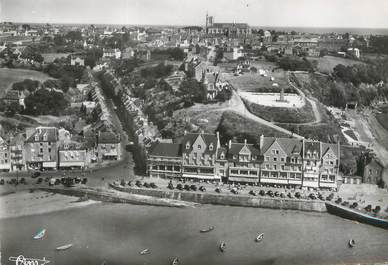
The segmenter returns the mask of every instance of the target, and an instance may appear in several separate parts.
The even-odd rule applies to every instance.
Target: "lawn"
[[[0,98],[4,96],[7,90],[11,88],[11,85],[15,82],[23,81],[25,79],[31,79],[41,81],[41,82],[51,78],[48,75],[38,71],[23,69],[16,69],[0,68]]]
[[[278,70],[274,72],[268,72],[268,76],[262,76],[258,73],[246,73],[240,76],[231,76],[229,79],[230,84],[236,89],[240,91],[259,92],[279,92],[282,87],[284,88],[286,93],[295,92],[289,86],[287,78],[286,72],[282,70]],[[278,84],[278,88],[273,86],[274,83]],[[269,79],[272,77],[275,79],[273,80]]]
[[[320,58],[314,57],[309,57],[307,58],[311,61],[317,61],[317,67],[318,71],[324,73],[328,74],[332,72],[334,67],[339,64],[341,64],[347,66],[357,64],[364,64],[363,62],[339,57],[329,56],[325,56],[323,57],[318,57]]]
[[[289,137],[289,135],[284,134],[267,126],[257,123],[251,121],[242,116],[231,111],[225,111],[222,116],[221,121],[217,129],[220,133],[221,142],[226,143],[230,139],[235,138],[235,140],[242,142],[246,139],[251,143],[258,142],[260,135],[282,137]]]

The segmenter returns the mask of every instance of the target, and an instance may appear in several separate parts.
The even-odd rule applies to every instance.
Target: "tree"
[[[19,103],[17,102],[13,102],[7,106],[5,110],[5,115],[8,117],[13,117],[15,114],[20,112],[21,111],[21,107]]]
[[[22,27],[24,31],[29,31],[31,28],[29,24],[23,24]]]
[[[26,108],[24,111],[25,114],[36,115],[48,115],[46,114],[54,115],[58,115],[63,112],[63,111],[68,105],[68,101],[64,97],[63,93],[50,90],[42,88],[38,90],[34,93],[31,94],[25,98],[25,102]]]

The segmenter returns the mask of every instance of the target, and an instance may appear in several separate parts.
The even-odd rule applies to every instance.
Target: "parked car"
[[[295,195],[296,198],[300,199],[301,197],[301,196],[300,192],[296,192]]]
[[[172,182],[170,181],[167,187],[169,189],[173,190],[174,188],[174,186]]]
[[[349,204],[349,202],[348,201],[344,201],[340,204],[343,206],[348,206]]]
[[[27,184],[25,179],[23,176],[20,180],[20,184]]]
[[[142,185],[141,181],[137,180],[135,183],[135,184],[137,187],[141,187]]]
[[[280,195],[281,198],[285,198],[287,196],[282,192]]]
[[[35,183],[40,184],[43,182],[43,178],[39,177],[41,178],[38,178],[37,182]]]
[[[197,190],[197,186],[195,185],[191,185],[190,188],[191,190],[196,191]]]
[[[86,178],[87,177],[83,178],[81,183],[85,185],[87,183],[88,179]]]
[[[291,192],[290,191],[287,195],[288,198],[293,198],[293,196]]]
[[[274,197],[274,195],[273,191],[269,190],[268,192],[267,190],[267,195],[271,196],[269,197]]]
[[[231,191],[233,194],[238,194],[238,192],[237,188],[232,188]]]
[[[214,192],[221,193],[221,189],[217,187],[215,190],[216,191]]]
[[[185,190],[189,191],[190,190],[190,186],[187,184],[185,184],[184,187]]]
[[[200,191],[205,192],[206,190],[207,189],[203,186],[200,186],[199,189]]]
[[[309,198],[313,200],[317,199],[316,195],[314,193],[310,193],[309,196]]]
[[[255,191],[251,190],[250,189],[249,194],[253,196],[257,196],[257,193]]]
[[[176,187],[178,190],[183,190],[183,185],[180,183],[178,183]]]
[[[259,193],[261,196],[265,196],[265,191],[264,190],[260,190]]]
[[[340,204],[342,202],[342,198],[338,198],[335,202],[336,204]]]
[[[146,188],[150,188],[150,184],[146,182],[144,182],[143,186]]]
[[[154,189],[159,187],[153,182],[151,184],[150,182],[150,187]]]
[[[0,179],[0,185],[4,185],[5,182],[4,179]]]
[[[32,178],[36,178],[40,176],[41,174],[41,173],[37,171],[35,172],[31,175]]]
[[[274,195],[276,196],[274,197],[279,197],[280,195],[281,194],[277,191],[275,191]]]

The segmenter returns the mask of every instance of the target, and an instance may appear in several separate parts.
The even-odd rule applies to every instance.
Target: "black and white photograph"
[[[9,0],[0,0],[0,265],[353,265],[388,265],[388,0]]]

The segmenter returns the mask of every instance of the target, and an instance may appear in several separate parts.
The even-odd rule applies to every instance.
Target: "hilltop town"
[[[240,185],[337,192],[343,187],[348,190],[356,190],[362,187],[386,189],[388,152],[387,102],[388,90],[386,36],[327,33],[317,34],[292,31],[283,32],[252,27],[245,23],[218,23],[214,17],[206,15],[204,26],[164,27],[34,24],[3,22],[0,26],[0,99],[0,155],[1,185],[20,185],[19,174],[28,185],[36,185],[28,176],[43,174],[55,179],[63,175],[88,174],[88,181],[93,178],[92,171],[125,163],[126,173],[120,172],[109,181],[120,180],[124,184],[138,180],[168,184],[182,182]]]

